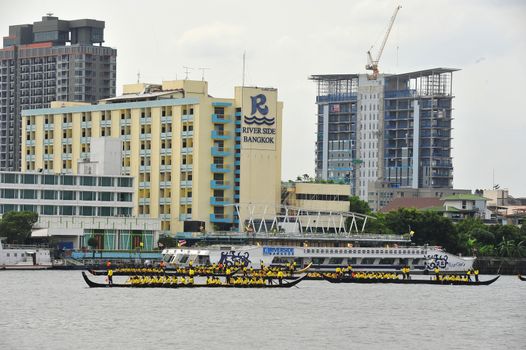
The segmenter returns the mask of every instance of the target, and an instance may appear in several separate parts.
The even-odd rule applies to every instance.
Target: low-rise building
[[[133,177],[127,176],[57,174],[28,172],[0,172],[0,215],[12,211],[29,211],[39,213],[39,218],[35,226],[34,237],[46,237],[61,247],[72,249],[87,247],[88,240],[93,237],[98,241],[97,249],[133,249],[143,244],[144,249],[154,249],[161,223],[156,219],[132,217],[134,191],[133,186]]]

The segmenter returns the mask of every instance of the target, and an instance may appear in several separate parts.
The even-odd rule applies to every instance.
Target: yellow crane
[[[371,80],[376,80],[379,74],[378,64],[385,46],[391,30],[395,20],[398,12],[402,8],[399,4],[395,9],[393,14],[390,20],[388,27],[381,45],[376,56],[374,60],[371,54],[372,46],[367,52],[368,63],[366,66],[366,70],[371,70],[372,74],[367,76]]]

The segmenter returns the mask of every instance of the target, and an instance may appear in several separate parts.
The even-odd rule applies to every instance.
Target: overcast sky
[[[0,30],[3,36],[7,35],[9,25],[35,22],[49,11],[63,19],[91,18],[106,21],[105,44],[118,49],[117,86],[120,93],[122,84],[135,82],[139,71],[142,83],[185,78],[183,66],[211,68],[205,71],[205,79],[209,81],[210,94],[217,97],[233,97],[234,86],[242,84],[242,53],[246,50],[247,64],[246,84],[277,87],[284,105],[283,162],[282,179],[287,180],[306,173],[314,176],[315,108],[315,84],[307,79],[312,74],[347,73],[365,73],[366,53],[371,45],[379,46],[395,6],[402,5],[379,65],[382,73],[400,73],[436,67],[460,68],[453,78],[454,103],[453,146],[455,188],[492,188],[495,173],[495,182],[515,196],[526,196],[526,117],[523,105],[526,95],[526,1],[392,1],[309,0],[287,1],[212,0],[208,1],[123,1],[109,0],[72,1],[68,0],[26,1],[0,1]],[[201,79],[201,70],[190,71],[189,79]]]

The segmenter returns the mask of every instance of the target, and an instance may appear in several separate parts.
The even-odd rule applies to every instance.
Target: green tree
[[[158,243],[158,245],[161,249],[161,244],[163,248],[166,248],[177,247],[178,242],[177,239],[174,238],[169,236],[163,236],[159,238]]]
[[[6,243],[16,243],[20,244],[29,243],[33,225],[38,221],[38,214],[33,212],[26,211],[18,212],[12,211],[4,214],[0,222],[0,237],[6,237]]]
[[[357,196],[350,196],[349,199],[350,206],[349,210],[352,212],[363,214],[367,214],[367,215],[371,214],[371,210],[367,202],[362,200]]]

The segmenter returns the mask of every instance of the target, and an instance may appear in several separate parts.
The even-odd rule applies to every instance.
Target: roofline
[[[331,81],[346,80],[355,79],[359,78],[360,74],[327,74],[323,75],[313,75],[309,76],[308,80],[321,81]]]
[[[460,69],[454,68],[448,68],[436,67],[438,68],[434,68],[416,71],[398,74],[385,74],[386,79],[387,78],[400,77],[417,78],[422,76],[435,74],[450,73],[457,71],[461,70]]]
[[[169,106],[186,105],[196,104],[200,103],[200,98],[181,98],[179,99],[166,99],[146,101],[101,104],[80,106],[75,106],[56,108],[46,108],[26,110],[21,111],[22,116],[33,116],[55,114],[75,113],[117,110],[123,109],[144,108]]]

